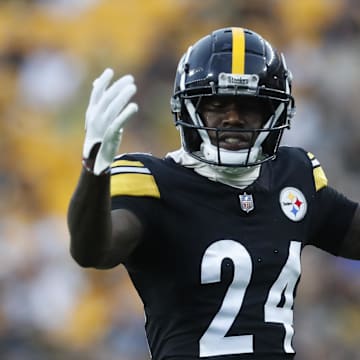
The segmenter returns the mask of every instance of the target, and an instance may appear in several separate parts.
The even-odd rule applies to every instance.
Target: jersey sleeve
[[[315,190],[315,194],[313,202],[312,218],[310,224],[310,236],[308,245],[313,245],[334,255],[338,255],[343,241],[347,233],[356,208],[358,204],[352,201],[334,189],[328,186],[328,180],[319,162],[312,153],[307,153],[312,165]]]
[[[139,219],[145,228],[149,227],[153,220],[154,214],[157,213],[156,209],[159,205],[160,191],[153,173],[144,163],[135,159],[130,159],[125,156],[117,156],[111,166],[111,182],[110,189],[112,210],[119,209],[126,209],[134,213]]]

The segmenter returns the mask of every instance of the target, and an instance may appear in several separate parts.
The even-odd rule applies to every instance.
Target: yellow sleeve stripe
[[[111,174],[112,176],[117,174],[124,173],[134,173],[151,174],[150,170],[144,166],[144,164],[139,161],[120,160],[116,160],[112,163],[111,168]]]
[[[314,154],[313,154],[310,152],[307,153],[307,154],[310,160],[313,160],[315,158]]]
[[[318,191],[323,188],[327,186],[328,182],[327,178],[321,166],[319,166],[313,169],[313,173],[315,184],[316,191]]]
[[[127,166],[140,167],[144,167],[143,163],[142,163],[139,161],[121,160],[115,160],[111,165],[111,167],[122,166]]]
[[[317,159],[312,153],[308,152],[307,154],[309,158],[311,161],[313,168],[318,167],[316,166],[320,166],[320,162]]]
[[[138,173],[147,174],[151,174],[150,170],[146,168],[142,167],[124,166],[120,166],[122,167],[115,167],[111,168],[111,175],[114,175],[122,173]]]
[[[111,177],[111,196],[121,196],[119,195],[128,196],[145,196],[157,198],[160,198],[160,194],[157,185],[153,176],[149,174],[133,173],[120,173]]]
[[[312,163],[314,180],[315,184],[316,191],[318,191],[328,185],[328,180],[320,164],[320,163],[314,155],[310,152],[307,153],[307,154]]]

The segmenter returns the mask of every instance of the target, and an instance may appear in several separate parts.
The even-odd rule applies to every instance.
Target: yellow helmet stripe
[[[232,28],[232,50],[233,48],[232,55],[232,73],[235,74],[244,74],[245,70],[245,34],[243,29],[241,28]]]

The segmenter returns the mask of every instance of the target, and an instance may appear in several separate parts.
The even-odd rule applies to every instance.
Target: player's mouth
[[[238,134],[233,134],[229,135],[225,134],[220,136],[219,139],[219,147],[228,150],[235,151],[243,149],[248,148],[251,142],[251,136],[250,134],[242,133],[236,133]]]

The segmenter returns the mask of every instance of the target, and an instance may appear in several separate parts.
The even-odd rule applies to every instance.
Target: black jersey
[[[118,157],[112,166],[111,192],[113,209],[124,208],[131,210],[138,216],[145,229],[143,241],[125,264],[131,278],[143,302],[146,316],[146,332],[153,359],[182,360],[203,359],[231,360],[252,359],[293,359],[293,303],[301,273],[300,256],[304,245],[311,244],[336,255],[351,221],[356,205],[329,187],[323,170],[314,156],[300,149],[281,147],[276,160],[264,163],[257,181],[243,190],[212,181],[176,163],[170,158],[160,159],[144,154],[128,154]]]

